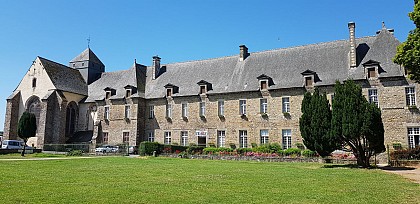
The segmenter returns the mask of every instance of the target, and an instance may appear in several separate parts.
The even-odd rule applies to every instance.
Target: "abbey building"
[[[333,100],[335,80],[343,81],[351,78],[361,84],[366,98],[380,107],[385,128],[385,144],[420,145],[420,111],[416,108],[419,86],[406,77],[404,68],[392,62],[399,41],[393,36],[393,31],[383,28],[373,36],[355,38],[355,23],[348,23],[349,39],[259,52],[249,52],[245,45],[239,46],[238,55],[219,58],[168,64],[163,64],[158,56],[153,57],[150,67],[134,62],[129,69],[113,72],[105,72],[105,66],[89,48],[76,57],[66,66],[41,57],[37,57],[15,90],[7,100],[7,106],[4,135],[8,139],[17,139],[17,124],[20,116],[25,110],[36,114],[38,126],[36,137],[30,139],[29,143],[39,148],[47,144],[81,143],[102,144],[115,144],[126,143],[136,145],[143,141],[156,141],[160,143],[186,145],[190,144],[223,146],[250,147],[252,143],[259,144],[277,142],[287,149],[303,143],[299,130],[299,122],[301,103],[304,93],[318,87],[322,92],[326,92],[329,100]]]

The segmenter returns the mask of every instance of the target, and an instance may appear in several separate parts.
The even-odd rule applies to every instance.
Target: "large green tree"
[[[36,117],[33,113],[25,112],[24,112],[19,120],[18,127],[18,136],[24,140],[24,147],[21,156],[24,156],[25,151],[27,144],[27,142],[30,137],[34,137],[36,134],[37,127],[36,124]]]
[[[309,149],[317,152],[320,156],[325,157],[330,155],[332,151],[336,150],[340,145],[338,138],[334,135],[330,134],[331,122],[331,113],[330,106],[325,94],[320,94],[318,88],[317,87],[312,95],[309,92],[305,93],[301,108],[302,112],[302,115],[299,121],[300,129],[304,144]]]
[[[410,18],[414,23],[416,27],[415,29],[410,31],[406,41],[402,43],[397,47],[397,51],[396,55],[393,60],[396,63],[405,67],[408,72],[410,78],[419,82],[420,80],[420,4],[419,0],[414,0],[414,11],[408,14]]]
[[[343,144],[350,147],[357,160],[357,165],[364,167],[369,167],[370,165],[369,161],[371,156],[384,151],[385,150],[384,141],[384,129],[382,121],[380,109],[374,104],[370,104],[363,95],[361,86],[357,85],[354,81],[348,80],[342,84],[336,81],[335,90],[335,95],[332,106],[331,134],[338,136]]]

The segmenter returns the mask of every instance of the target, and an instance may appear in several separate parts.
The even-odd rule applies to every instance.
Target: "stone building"
[[[245,45],[240,46],[239,55],[203,60],[166,64],[161,64],[161,58],[157,56],[153,57],[152,66],[145,66],[135,62],[129,69],[115,72],[105,72],[105,66],[89,48],[71,61],[67,66],[37,57],[17,88],[7,100],[7,107],[5,125],[5,138],[16,139],[17,123],[20,115],[26,110],[36,114],[39,129],[36,137],[30,140],[38,147],[52,143],[73,143],[88,142],[93,144],[106,143],[112,144],[127,143],[135,145],[142,141],[156,141],[161,143],[185,145],[189,144],[246,147],[251,147],[251,143],[260,144],[277,142],[287,149],[302,143],[299,127],[300,108],[304,93],[317,87],[328,94],[329,100],[333,100],[335,80],[343,81],[350,78],[362,85],[364,93],[369,101],[378,105],[381,109],[385,130],[385,144],[399,143],[412,146],[419,145],[420,127],[419,111],[416,107],[416,99],[418,95],[418,85],[407,79],[404,68],[392,62],[399,41],[393,36],[393,31],[384,27],[373,36],[355,38],[355,23],[348,23],[349,39],[274,50],[250,53]]]

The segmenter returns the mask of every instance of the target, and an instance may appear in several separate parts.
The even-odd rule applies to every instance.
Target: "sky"
[[[163,64],[170,63],[214,58],[239,54],[239,45],[244,44],[253,52],[338,40],[348,39],[348,22],[352,21],[356,22],[356,37],[372,36],[381,28],[383,20],[387,28],[394,28],[396,38],[402,42],[406,39],[408,32],[414,28],[414,24],[407,16],[413,9],[414,0],[333,0],[301,1],[259,0],[161,0],[157,1],[147,0],[70,0],[66,1],[48,0],[0,0],[0,130],[3,130],[7,97],[14,91],[36,57],[40,56],[65,65],[86,48],[90,37],[90,47],[106,66],[106,71],[114,71],[128,69],[136,59],[139,64],[152,65],[152,56],[159,55]]]

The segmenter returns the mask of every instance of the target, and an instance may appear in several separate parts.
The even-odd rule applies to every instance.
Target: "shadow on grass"
[[[395,167],[389,166],[386,166],[382,167],[377,167],[380,169],[390,171],[401,171],[414,170],[417,168],[413,167]]]
[[[356,164],[326,164],[321,168],[351,168],[349,169],[357,168],[361,168]]]

